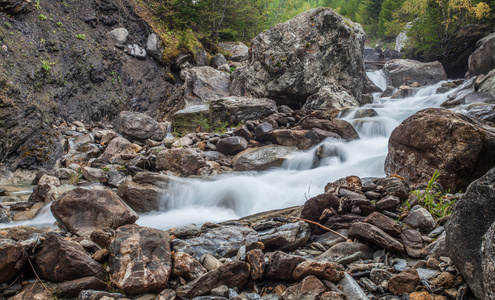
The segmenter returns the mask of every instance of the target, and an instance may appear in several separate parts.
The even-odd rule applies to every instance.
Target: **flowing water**
[[[356,175],[362,177],[377,177],[384,176],[384,163],[387,153],[388,139],[392,131],[405,119],[421,109],[429,107],[438,107],[446,98],[447,94],[434,94],[439,84],[420,89],[415,96],[403,99],[380,98],[377,93],[373,103],[360,108],[342,117],[353,124],[362,139],[349,142],[329,138],[310,150],[293,153],[282,167],[261,172],[233,173],[214,176],[204,179],[179,178],[169,184],[169,192],[162,198],[163,210],[141,215],[137,223],[144,226],[163,229],[182,226],[193,223],[218,222],[233,219],[260,212],[303,204],[306,200],[323,192],[324,186],[328,183],[349,175]],[[381,71],[368,73],[369,78],[382,89],[386,88],[386,81]],[[333,154],[317,163],[315,168],[314,153],[319,146],[324,146],[325,152]],[[36,224],[54,222],[50,212],[45,212],[31,221]],[[357,111],[370,109],[376,110],[377,116],[356,118]]]

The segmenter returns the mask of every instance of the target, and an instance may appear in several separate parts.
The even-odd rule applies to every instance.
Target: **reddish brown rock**
[[[6,282],[13,278],[22,268],[27,259],[27,255],[25,254],[23,246],[21,244],[9,239],[0,239],[0,283]]]
[[[306,201],[301,212],[301,218],[310,220],[315,221],[319,221],[321,215],[325,209],[333,207],[337,209],[341,201],[337,197],[331,194],[321,194]]]
[[[249,278],[249,265],[241,261],[235,261],[233,262],[224,264],[218,268],[211,271],[191,282],[178,288],[176,292],[179,297],[193,298],[197,296],[208,294],[212,289],[221,285],[225,285],[229,287],[236,287],[240,289],[245,286]]]
[[[259,249],[255,249],[250,251],[246,253],[246,259],[249,264],[251,267],[250,275],[251,279],[255,280],[262,279],[265,268],[265,260],[263,251]]]
[[[177,277],[181,277],[188,281],[193,280],[202,276],[207,273],[207,270],[195,259],[190,255],[184,252],[175,252],[172,256],[173,260],[173,264],[172,275]]]
[[[414,291],[416,287],[420,284],[420,278],[415,268],[410,268],[394,276],[389,280],[388,285],[389,290],[393,293],[397,295],[401,295],[405,293],[410,293]]]
[[[310,275],[313,275],[320,279],[324,279],[333,282],[339,282],[344,276],[343,271],[344,269],[342,265],[335,263],[331,262],[309,261],[305,261],[296,266],[292,273],[292,278],[297,281],[300,281],[304,278]]]
[[[387,195],[387,196],[383,198],[376,202],[376,210],[381,212],[385,210],[390,211],[395,211],[400,204],[401,202],[399,198],[395,196],[389,195]]]
[[[197,171],[202,168],[206,166],[206,162],[199,151],[191,149],[168,149],[162,151],[158,153],[156,160],[156,166],[157,170],[166,170],[179,173],[184,176],[196,175]]]
[[[38,274],[42,279],[58,282],[67,281],[87,277],[96,277],[104,281],[105,277],[102,266],[91,258],[90,254],[86,252],[80,244],[71,240],[67,240],[60,236],[55,234],[50,234],[43,243],[41,249],[36,253],[34,266]]]
[[[399,174],[409,181],[415,183],[428,182],[437,169],[440,174],[437,180],[443,187],[456,192],[465,189],[469,183],[482,176],[495,165],[495,156],[491,155],[495,150],[495,133],[487,127],[481,127],[478,123],[467,117],[450,111],[446,109],[430,108],[418,112],[404,121],[392,133],[389,140],[389,152],[385,164],[385,170],[387,174]]]
[[[126,225],[119,228],[116,232],[115,238],[109,248],[110,256],[109,260],[110,272],[110,281],[118,288],[129,294],[137,294],[149,292],[161,292],[167,285],[172,267],[169,234],[160,230],[132,225]]]
[[[285,253],[281,251],[277,251],[275,252],[267,253],[265,256],[267,262],[265,268],[265,278],[269,279],[278,280],[291,280],[293,271],[299,263],[303,262],[305,259],[299,256],[291,255]]]
[[[399,236],[401,232],[401,230],[400,226],[389,217],[377,212],[374,212],[364,219],[364,222],[372,224],[379,228],[385,232],[393,236]]]
[[[57,287],[56,294],[59,297],[70,298],[77,297],[82,290],[92,289],[97,290],[104,290],[107,288],[107,284],[103,281],[95,277],[86,277],[70,281],[66,281],[62,283]]]
[[[445,288],[449,288],[453,286],[456,282],[456,276],[448,272],[442,272],[433,282],[436,286],[440,286]]]
[[[349,236],[358,238],[369,242],[392,252],[399,253],[404,253],[404,248],[402,244],[398,241],[377,227],[368,223],[360,222],[352,225],[349,230]]]
[[[132,224],[138,219],[138,215],[124,202],[116,195],[112,191],[106,190],[92,190],[80,188],[76,188],[61,195],[59,199],[52,204],[51,209],[52,213],[59,223],[60,227],[72,233],[80,235],[89,234],[93,231],[99,228],[109,227],[114,228],[127,224]]]
[[[316,277],[311,275],[307,277],[302,281],[298,284],[292,286],[286,289],[282,296],[283,300],[302,300],[300,299],[309,300],[314,300],[318,299],[319,295],[326,291],[324,284]]]

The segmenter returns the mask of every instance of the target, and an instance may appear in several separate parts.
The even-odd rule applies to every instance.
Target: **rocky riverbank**
[[[383,92],[366,77],[363,52],[365,35],[360,25],[347,20],[330,9],[313,9],[258,35],[249,46],[229,42],[221,45],[230,59],[219,53],[210,58],[201,46],[166,61],[165,43],[142,18],[143,12],[134,2],[108,1],[93,5],[81,2],[76,10],[69,10],[65,3],[41,3],[39,13],[51,16],[47,27],[39,24],[47,18],[33,16],[30,1],[15,0],[1,10],[18,15],[6,29],[14,33],[4,35],[2,58],[20,60],[24,49],[14,49],[11,36],[20,35],[19,42],[29,44],[31,36],[22,30],[24,25],[36,28],[36,34],[50,36],[37,49],[47,67],[33,71],[39,82],[59,87],[48,102],[37,102],[38,110],[32,106],[32,78],[8,69],[0,75],[17,79],[2,86],[9,97],[1,97],[2,182],[32,176],[33,193],[17,196],[0,189],[0,299],[194,299],[198,300],[283,299],[493,299],[493,196],[495,137],[492,109],[495,94],[492,34],[481,41],[469,64],[470,80],[439,83],[447,78],[441,64],[398,59],[392,53],[383,67],[387,89]],[[173,208],[168,192],[183,178],[209,180],[209,176],[233,176],[242,172],[258,172],[280,167],[292,152],[311,149],[310,169],[344,158],[338,147],[322,141],[349,143],[361,139],[357,130],[343,117],[350,115],[362,120],[379,116],[379,107],[367,106],[381,92],[392,101],[413,100],[425,85],[438,84],[440,94],[456,88],[440,108],[422,109],[404,120],[390,135],[384,177],[362,178],[353,175],[329,182],[318,196],[308,197],[303,205],[261,213],[219,223],[194,224],[163,230],[137,225],[140,216]],[[46,213],[49,208],[57,222],[47,227],[16,226]],[[52,12],[63,12],[76,23],[48,30],[61,15]],[[215,202],[228,209],[235,208],[235,199],[227,193]],[[75,29],[86,28],[88,34],[71,39]],[[60,54],[59,65],[49,63],[55,52]],[[116,11],[125,23],[111,17]],[[66,109],[56,114],[57,106]]]

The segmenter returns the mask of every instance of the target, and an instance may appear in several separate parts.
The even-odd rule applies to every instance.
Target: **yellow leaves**
[[[479,2],[474,9],[473,13],[477,19],[480,19],[489,15],[490,11],[490,7],[484,2]]]
[[[406,0],[403,5],[401,10],[403,13],[417,15],[422,15],[426,13],[427,5],[428,1],[426,0]]]

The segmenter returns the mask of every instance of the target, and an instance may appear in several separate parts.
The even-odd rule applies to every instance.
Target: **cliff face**
[[[56,136],[51,133],[51,125],[77,120],[89,123],[110,121],[122,110],[145,112],[154,117],[165,114],[172,106],[169,99],[177,88],[165,80],[170,74],[169,68],[148,56],[143,61],[124,52],[128,44],[135,44],[146,49],[146,42],[152,30],[135,12],[134,4],[126,0],[59,1],[45,0],[9,0],[0,2],[0,142],[0,159],[13,170],[17,167],[43,166],[48,167],[53,163],[49,161],[53,151],[60,151]],[[107,33],[116,28],[125,28],[129,34],[126,42],[116,47],[119,41]]]

